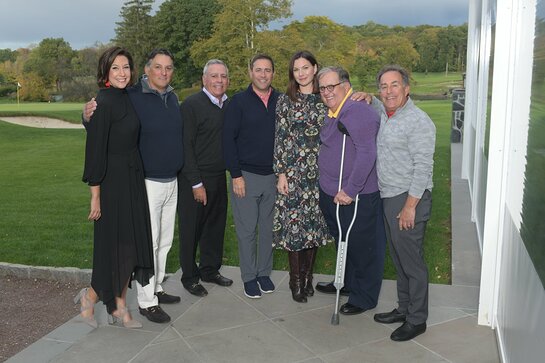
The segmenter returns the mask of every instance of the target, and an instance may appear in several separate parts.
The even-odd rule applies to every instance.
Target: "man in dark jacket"
[[[222,147],[222,133],[227,97],[225,93],[229,84],[228,69],[223,60],[211,59],[204,66],[202,79],[203,87],[201,91],[186,98],[180,107],[183,120],[185,165],[178,177],[178,203],[180,248],[179,258],[182,271],[182,284],[192,294],[198,296],[207,296],[207,290],[199,283],[199,279],[223,286],[229,286],[234,282],[218,273],[222,263],[224,238],[227,210],[227,195],[225,166]],[[195,262],[198,245],[200,252],[200,262],[198,267]]]
[[[226,109],[223,136],[224,159],[231,176],[232,207],[238,241],[239,260],[245,295],[250,298],[260,298],[262,293],[272,293],[275,287],[270,278],[272,267],[272,235],[273,213],[276,191],[276,178],[272,170],[274,141],[276,104],[279,94],[271,86],[274,73],[274,64],[272,58],[266,55],[255,55],[250,64],[249,75],[252,82],[245,91],[240,92],[233,96]]]

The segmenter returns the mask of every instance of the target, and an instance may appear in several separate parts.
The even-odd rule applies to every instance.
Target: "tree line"
[[[347,26],[339,24],[324,16],[310,16],[301,21],[293,21],[279,30],[269,30],[270,23],[291,17],[292,0],[165,0],[155,14],[151,15],[153,0],[127,0],[120,10],[120,21],[115,24],[115,36],[111,43],[127,48],[134,56],[138,72],[142,73],[147,52],[156,47],[167,47],[174,55],[176,69],[172,85],[178,90],[199,84],[203,65],[210,58],[220,58],[228,64],[231,78],[231,92],[246,87],[248,62],[254,54],[263,52],[272,56],[275,61],[277,76],[273,85],[283,90],[286,82],[288,61],[295,50],[305,49],[314,53],[322,65],[338,65],[347,69],[360,87],[367,89],[374,87],[374,78],[380,66],[390,63],[397,63],[414,72],[464,71],[467,45],[467,25],[441,27],[428,25],[408,27],[383,25],[372,22],[356,26]],[[95,76],[98,58],[102,51],[111,44],[99,44],[76,51],[62,38],[45,38],[33,49],[0,49],[0,98],[13,94],[20,84],[21,100],[48,100],[53,95],[62,95],[65,100],[82,101],[96,94]]]

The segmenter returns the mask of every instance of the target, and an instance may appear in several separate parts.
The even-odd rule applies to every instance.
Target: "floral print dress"
[[[298,251],[323,245],[329,242],[333,241],[319,206],[318,162],[317,162],[320,143],[319,131],[323,124],[326,108],[322,102],[319,95],[298,93],[296,102],[290,100],[288,96],[284,94],[279,97],[276,110],[276,125],[273,167],[275,174],[285,173],[288,184],[288,196],[277,193],[274,211],[273,234],[273,247],[285,249],[289,251]]]

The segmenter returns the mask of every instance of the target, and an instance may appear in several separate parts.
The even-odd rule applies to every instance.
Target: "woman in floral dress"
[[[289,67],[289,82],[286,93],[280,96],[277,103],[274,160],[273,167],[278,179],[277,187],[278,191],[275,203],[273,233],[273,247],[288,250],[290,273],[290,287],[293,299],[298,302],[307,302],[307,296],[311,296],[315,293],[312,284],[314,263],[318,247],[333,241],[319,206],[318,166],[317,161],[320,141],[319,132],[322,125],[326,108],[320,98],[315,77],[319,67],[315,58],[309,51],[298,51],[291,59]]]

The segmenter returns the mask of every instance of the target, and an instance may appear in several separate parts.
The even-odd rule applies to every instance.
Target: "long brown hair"
[[[290,61],[289,68],[289,79],[287,88],[286,93],[292,101],[297,101],[297,93],[299,89],[299,85],[295,79],[294,74],[294,64],[297,59],[303,58],[310,62],[312,66],[316,66],[319,68],[317,61],[313,54],[306,50],[302,50],[295,53],[292,57]],[[318,88],[317,78],[314,76],[313,83],[313,93],[319,93]]]

